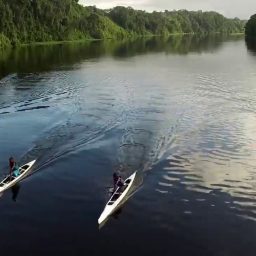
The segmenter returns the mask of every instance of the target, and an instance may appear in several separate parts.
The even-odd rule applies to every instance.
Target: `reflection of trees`
[[[64,69],[82,61],[89,59],[96,59],[108,55],[120,58],[129,57],[152,52],[164,52],[168,54],[186,54],[193,52],[198,53],[210,51],[215,51],[221,47],[223,41],[227,41],[230,37],[223,35],[216,34],[214,35],[207,35],[196,36],[190,35],[165,37],[154,37],[142,38],[124,41],[113,41],[111,40],[86,42],[80,43],[70,43],[55,45],[45,45],[21,47],[10,51],[0,52],[0,78],[10,73],[29,73],[46,71],[60,69]],[[241,39],[241,35],[240,37],[232,37],[232,40]]]
[[[160,37],[142,38],[135,41],[127,41],[123,43],[123,45],[115,49],[112,55],[123,57],[128,57],[151,52],[163,52],[171,54],[187,54],[191,52],[199,53],[206,52],[215,51],[219,49],[224,41],[231,40],[241,40],[241,36],[229,36],[221,34],[213,34],[211,35],[195,35],[173,36],[164,38]]]
[[[246,43],[248,50],[252,53],[254,54],[252,55],[256,55],[256,38],[252,39],[253,38],[246,38]]]

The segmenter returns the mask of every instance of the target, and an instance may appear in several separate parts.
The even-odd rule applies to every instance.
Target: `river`
[[[10,255],[124,255],[161,255],[254,256],[256,252],[256,97],[256,51],[246,45],[244,38],[237,36],[229,37],[217,35],[205,37],[193,36],[162,38],[149,38],[119,42],[103,41],[69,44],[28,46],[0,53],[0,156],[1,176],[8,171],[8,157],[12,155],[22,164],[37,158],[36,165],[28,177],[17,187],[4,193],[0,199],[0,246],[1,254]],[[118,213],[99,230],[97,220],[109,196],[108,188],[112,183],[112,173],[118,169],[124,178],[138,169],[138,173],[134,188],[134,194]]]

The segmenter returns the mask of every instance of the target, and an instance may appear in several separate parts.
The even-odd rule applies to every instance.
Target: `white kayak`
[[[134,173],[124,181],[124,186],[120,187],[117,187],[117,188],[107,203],[101,215],[98,220],[98,224],[100,225],[112,214],[116,211],[121,204],[123,200],[128,193],[135,179],[136,175],[137,172]]]
[[[0,183],[0,193],[11,187],[21,180],[29,171],[32,167],[36,161],[37,160],[34,160],[30,162],[20,167],[19,166],[19,170],[20,174],[16,177],[12,175],[13,176],[7,175]]]

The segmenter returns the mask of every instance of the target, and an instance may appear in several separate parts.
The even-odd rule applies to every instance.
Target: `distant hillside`
[[[245,29],[246,36],[248,39],[252,38],[250,39],[255,39],[256,41],[256,14],[252,16],[251,17],[247,23]]]
[[[120,39],[134,36],[157,35],[163,35],[187,33],[240,33],[244,31],[245,22],[238,19],[228,19],[218,13],[212,12],[204,12],[175,11],[157,12],[149,13],[132,9],[133,8],[118,7],[108,10],[101,10],[94,7],[84,7],[78,4],[78,0],[0,0],[0,48],[4,48],[11,44],[16,45],[22,43],[71,40],[98,39],[112,38],[113,39]]]

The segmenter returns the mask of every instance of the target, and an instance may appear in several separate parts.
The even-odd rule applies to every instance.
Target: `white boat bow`
[[[124,181],[124,185],[121,187],[117,187],[117,188],[110,198],[105,207],[101,215],[98,220],[98,224],[101,225],[110,215],[114,213],[123,202],[125,197],[128,193],[135,179],[136,175],[137,172],[134,173]]]

